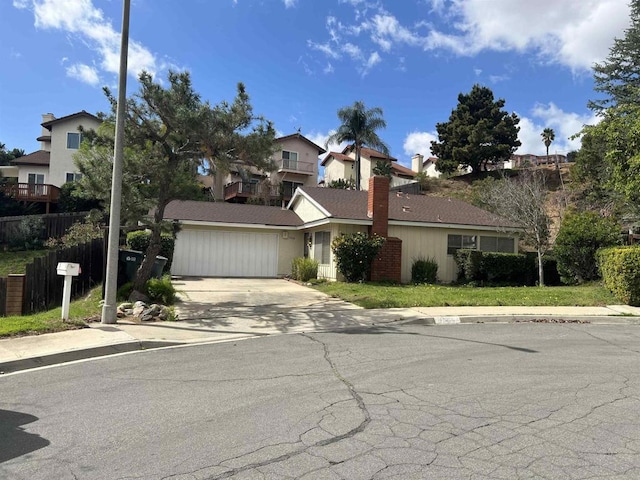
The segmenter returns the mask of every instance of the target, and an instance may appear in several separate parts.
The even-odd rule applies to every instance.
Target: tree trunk
[[[539,247],[537,250],[538,267],[539,283],[538,281],[539,286],[544,286],[544,275],[542,257],[542,253]]]
[[[154,215],[154,223],[152,227],[152,233],[149,245],[146,251],[143,261],[137,271],[133,284],[133,288],[131,298],[139,298],[141,294],[144,295],[145,289],[145,285],[151,277],[153,267],[157,256],[161,249],[161,226],[167,201],[162,199]]]

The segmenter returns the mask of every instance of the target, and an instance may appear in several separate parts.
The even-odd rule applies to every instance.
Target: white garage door
[[[178,232],[171,271],[173,275],[192,276],[249,277],[277,277],[278,239],[278,233],[243,233],[228,231],[185,230]]]

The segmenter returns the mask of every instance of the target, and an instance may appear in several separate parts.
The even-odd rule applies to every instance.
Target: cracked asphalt
[[[640,479],[640,329],[631,325],[538,324],[427,326],[394,324],[341,330],[329,333],[299,333],[227,343],[164,349],[91,360],[0,377],[0,478],[17,479],[465,479]]]

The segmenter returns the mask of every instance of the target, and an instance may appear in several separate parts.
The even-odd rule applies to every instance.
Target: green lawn
[[[0,317],[0,337],[4,337],[16,335],[29,335],[43,333],[48,333],[85,327],[85,319],[99,315],[101,311],[100,303],[102,292],[102,287],[98,286],[92,290],[88,295],[75,301],[71,302],[69,312],[69,322],[63,322],[61,318],[61,307],[31,315],[25,316]]]
[[[24,274],[26,271],[26,265],[30,263],[34,258],[43,256],[47,254],[49,250],[37,250],[35,251],[22,251],[6,252],[0,251],[0,277],[5,277],[10,274]]]
[[[621,303],[603,287],[597,284],[577,286],[547,287],[477,287],[430,285],[390,285],[368,284],[351,284],[339,282],[329,282],[313,286],[322,292],[366,308],[397,308],[443,306],[594,306],[617,304]]]

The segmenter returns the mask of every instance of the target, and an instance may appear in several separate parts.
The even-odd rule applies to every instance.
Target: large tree
[[[547,160],[548,162],[549,154],[549,148],[552,143],[555,139],[555,133],[553,129],[551,128],[544,128],[543,132],[541,134],[542,140],[546,148],[546,154]],[[557,165],[557,158],[556,160],[556,167]]]
[[[356,189],[361,189],[361,147],[367,146],[378,150],[386,155],[389,154],[388,147],[379,137],[375,131],[386,127],[386,123],[383,117],[383,110],[379,107],[374,107],[368,110],[362,101],[357,101],[351,106],[344,107],[338,110],[337,115],[342,123],[338,128],[336,132],[329,136],[324,147],[328,148],[329,143],[337,143],[348,142],[353,143],[356,151],[356,160],[355,164],[356,172]]]
[[[474,173],[486,169],[487,165],[509,160],[510,156],[522,143],[518,140],[519,118],[515,113],[510,114],[502,109],[506,103],[504,99],[494,100],[494,94],[490,89],[476,84],[468,94],[459,94],[457,107],[452,111],[448,122],[435,124],[439,141],[431,141],[431,152],[439,158],[435,168],[444,173],[452,173],[460,167],[470,167]]]
[[[198,169],[221,172],[228,171],[234,163],[271,170],[273,166],[270,158],[274,150],[275,131],[271,123],[254,115],[244,86],[239,83],[235,100],[231,103],[223,102],[213,107],[194,91],[189,73],[170,72],[166,86],[153,80],[151,74],[143,73],[139,76],[140,86],[139,91],[127,99],[125,130],[125,150],[123,170],[123,220],[131,223],[143,221],[152,232],[148,249],[134,281],[134,291],[141,292],[150,276],[154,261],[160,250],[161,231],[167,226],[163,221],[165,206],[174,199],[193,198],[199,188],[196,179]],[[81,148],[76,160],[83,177],[82,182],[95,195],[103,199],[105,205],[109,205],[115,118],[117,102],[109,90],[104,89],[113,109],[98,130],[87,135],[89,141]]]
[[[616,38],[607,58],[602,63],[596,63],[593,68],[595,91],[605,95],[601,98],[589,101],[589,107],[597,113],[603,113],[607,108],[623,104],[630,104],[637,102],[638,94],[640,90],[640,0],[631,0],[630,5],[631,12],[630,17],[630,24],[622,38]]]

